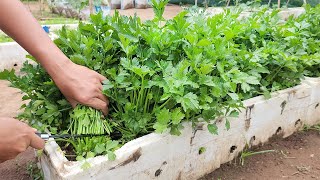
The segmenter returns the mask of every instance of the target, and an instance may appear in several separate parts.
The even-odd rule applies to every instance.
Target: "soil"
[[[275,150],[272,152],[255,155],[245,158],[243,167],[240,163],[240,157],[231,162],[223,165],[218,169],[201,179],[202,180],[233,179],[231,180],[253,180],[260,179],[267,180],[288,179],[292,180],[299,179],[320,179],[320,132],[311,130],[306,132],[298,132],[284,139],[277,139],[273,140],[267,144],[250,150],[250,151],[255,152],[267,150]]]
[[[47,4],[45,3],[42,4],[37,1],[31,1],[29,2],[22,2],[24,3],[26,8],[32,13],[35,18],[39,20],[43,19],[52,18],[60,17],[59,15],[51,13],[51,11]]]
[[[27,168],[32,163],[33,165],[36,161],[35,157],[34,156],[34,150],[30,148],[28,150],[23,153],[22,153],[19,155],[13,160],[7,161],[1,164],[0,165],[0,179],[5,180],[32,180],[32,179],[29,174]]]
[[[217,179],[244,179],[248,180],[259,179],[291,179],[320,179],[320,136],[318,131],[309,131],[307,132],[299,132],[285,139],[278,139],[274,140],[270,143],[263,146],[257,147],[251,151],[256,152],[264,150],[275,150],[275,152],[254,155],[246,158],[243,167],[239,162],[239,158],[238,158],[232,162],[224,164],[220,168],[208,175],[202,178],[202,180]],[[28,149],[27,151],[19,155],[16,159],[7,161],[4,163],[0,164],[0,179],[9,180],[26,180],[31,179],[27,172],[27,167],[30,162],[35,162],[34,152],[32,149]],[[0,103],[0,116],[15,117],[20,110],[19,109],[23,102],[21,100],[22,94],[16,89],[8,87],[9,83],[6,81],[0,81],[0,99],[2,103]],[[153,15],[152,9],[143,9],[139,10],[133,9],[119,11],[122,15],[132,15],[136,12],[143,20],[152,19]],[[168,6],[164,14],[165,18],[170,18],[180,12],[181,8],[177,6]],[[40,8],[35,4],[30,3],[28,7],[33,12]],[[44,16],[36,12],[35,15],[39,18]]]
[[[30,148],[28,150],[18,156],[13,160],[10,160],[0,164],[0,179],[7,180],[27,180],[31,179],[28,174],[27,171],[27,166],[31,163],[36,161],[36,159],[34,155],[34,150]],[[0,80],[0,117],[15,117],[22,110],[18,110],[23,103],[21,99],[23,95],[21,94],[19,90],[14,88],[8,87],[9,83],[10,82],[6,81]]]

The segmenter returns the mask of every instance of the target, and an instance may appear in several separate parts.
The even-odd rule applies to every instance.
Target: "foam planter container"
[[[26,56],[28,53],[20,46],[15,42],[9,42],[5,43],[0,43],[0,71],[2,71],[5,69],[10,69],[16,66],[21,66],[24,61],[26,61]]]
[[[243,102],[245,107],[240,113],[239,117],[231,119],[231,128],[226,131],[224,119],[217,119],[217,125],[219,128],[219,135],[213,135],[208,132],[205,122],[198,124],[196,128],[192,128],[190,123],[185,123],[181,136],[173,136],[168,133],[160,134],[152,133],[129,142],[115,152],[117,156],[116,161],[108,161],[107,156],[100,156],[85,160],[90,164],[90,168],[84,169],[81,167],[85,161],[78,162],[68,161],[57,143],[52,139],[46,144],[44,152],[40,159],[42,168],[44,172],[45,179],[81,180],[96,179],[96,180],[103,179],[161,179],[165,180],[176,179],[196,179],[219,168],[221,164],[228,162],[235,158],[247,145],[252,146],[267,142],[273,136],[287,137],[305,125],[314,125],[320,122],[320,78],[306,78],[301,85],[273,93],[271,98],[267,100],[261,96],[250,99]]]

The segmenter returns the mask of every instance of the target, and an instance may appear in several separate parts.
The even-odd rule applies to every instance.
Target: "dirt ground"
[[[59,17],[59,15],[51,13],[51,11],[47,4],[45,3],[42,4],[37,1],[31,1],[29,2],[22,2],[26,5],[25,6],[33,15],[35,17],[39,20],[43,18],[54,18]]]
[[[215,171],[200,180],[216,180],[220,179],[241,180],[269,180],[288,179],[292,180],[313,179],[320,179],[320,135],[319,131],[310,130],[306,132],[298,132],[287,138],[274,140],[263,146],[252,149],[251,151],[256,152],[267,150],[276,150],[273,152],[255,155],[245,158],[244,165],[240,165],[239,158],[234,160],[235,161],[223,165]]]
[[[16,159],[4,162],[5,163],[0,164],[0,179],[3,180],[26,180],[30,179],[30,178],[27,172],[27,167],[31,162],[35,162],[34,151],[30,148],[25,152],[19,155]],[[1,80],[0,81],[0,117],[14,117],[20,112],[19,108],[23,103],[21,99],[22,95],[19,90],[9,87],[8,88],[9,82]]]

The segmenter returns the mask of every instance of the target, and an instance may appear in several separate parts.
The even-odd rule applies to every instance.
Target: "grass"
[[[318,131],[320,132],[320,123],[319,125],[309,126],[306,125],[303,127],[303,131],[313,130]]]
[[[262,154],[266,153],[275,152],[275,150],[265,150],[261,151],[254,152],[250,151],[244,151],[241,153],[240,160],[241,165],[243,166],[246,158],[254,155]]]
[[[13,39],[8,36],[4,34],[0,33],[0,43],[9,42],[13,42]]]
[[[45,25],[60,24],[76,24],[80,21],[76,19],[65,18],[59,17],[61,18],[50,18],[45,20],[41,20],[39,21],[41,25]]]
[[[30,178],[30,179],[37,180],[42,180],[44,179],[43,175],[43,171],[42,173],[41,169],[39,169],[36,163],[31,161],[29,162],[28,162],[27,166],[26,170],[27,168],[27,172]]]

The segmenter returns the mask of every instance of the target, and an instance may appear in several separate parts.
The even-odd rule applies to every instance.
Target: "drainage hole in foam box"
[[[230,153],[233,153],[237,148],[237,146],[231,146],[230,151]]]
[[[158,169],[155,173],[155,177],[157,177],[161,174],[162,170],[160,169]]]

